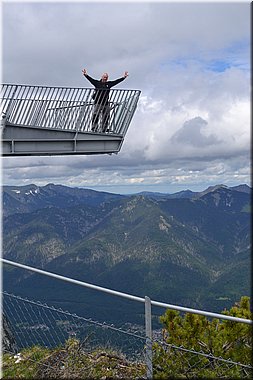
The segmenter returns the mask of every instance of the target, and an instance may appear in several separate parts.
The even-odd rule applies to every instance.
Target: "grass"
[[[53,378],[57,379],[61,378],[86,379],[106,379],[111,378],[115,379],[119,378],[128,379],[138,379],[145,378],[146,370],[144,363],[131,362],[122,355],[112,350],[100,348],[90,352],[85,352],[77,339],[72,338],[66,341],[65,345],[52,350],[38,346],[34,346],[28,349],[22,350],[18,355],[8,354],[4,354],[3,359],[2,378],[7,379],[32,379]]]

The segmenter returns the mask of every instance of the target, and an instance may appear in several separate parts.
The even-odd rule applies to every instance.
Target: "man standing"
[[[100,80],[96,80],[88,75],[86,69],[83,69],[82,72],[83,74],[90,82],[95,88],[95,92],[93,96],[94,102],[94,109],[92,119],[92,131],[96,131],[98,127],[98,123],[100,114],[102,115],[102,132],[108,131],[108,125],[110,114],[109,96],[109,92],[110,88],[116,85],[124,80],[128,75],[127,70],[122,77],[113,81],[108,81],[108,73],[103,74]]]

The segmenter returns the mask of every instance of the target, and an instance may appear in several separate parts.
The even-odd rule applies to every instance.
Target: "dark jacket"
[[[113,81],[110,81],[102,82],[102,80],[97,80],[93,78],[88,75],[85,75],[85,76],[95,88],[95,92],[93,95],[94,103],[98,104],[107,104],[109,100],[109,92],[110,88],[116,85],[121,82],[126,78],[122,77]]]

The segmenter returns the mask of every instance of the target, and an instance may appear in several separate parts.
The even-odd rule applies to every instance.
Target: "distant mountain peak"
[[[225,185],[221,184],[217,184],[219,185],[210,186],[205,190],[201,192],[197,193],[197,197],[202,197],[202,196],[212,192],[216,191],[220,189],[229,189],[229,187]]]
[[[251,192],[251,187],[246,184],[242,184],[232,187],[229,188],[232,190],[238,191],[240,192],[244,192],[250,194]]]

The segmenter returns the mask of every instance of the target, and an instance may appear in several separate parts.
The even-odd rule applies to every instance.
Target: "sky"
[[[250,2],[205,2],[135,1],[125,2],[90,2],[84,1],[68,2],[2,1],[2,83],[57,86],[92,87],[82,74],[83,67],[92,77],[100,79],[102,73],[108,71],[111,80],[120,77],[127,70],[130,76],[116,88],[141,90],[141,95],[136,112],[131,123],[121,150],[117,155],[39,157],[22,157],[2,158],[2,184],[19,186],[33,183],[40,186],[52,183],[118,193],[133,193],[143,191],[154,191],[172,193],[182,190],[200,191],[217,184],[232,186],[244,183],[250,185],[250,149],[251,145],[250,116]]]

